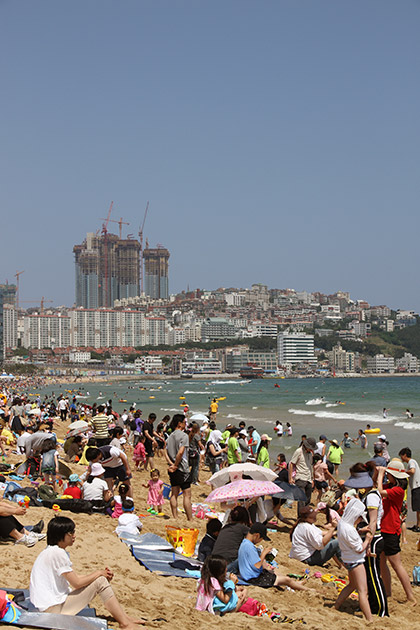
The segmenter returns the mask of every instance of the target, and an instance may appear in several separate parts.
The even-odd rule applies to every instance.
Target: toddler
[[[75,499],[82,499],[82,491],[80,485],[80,477],[76,474],[71,474],[69,477],[69,481],[68,485],[63,494],[70,496]]]
[[[129,533],[135,535],[137,535],[142,528],[142,524],[137,515],[134,514],[134,502],[130,499],[125,499],[122,503],[122,513],[118,519],[118,525],[115,531],[119,536],[122,533]]]
[[[161,512],[164,501],[163,494],[163,482],[160,478],[160,473],[158,469],[154,468],[150,471],[150,479],[148,483],[142,486],[149,489],[147,501],[149,507],[147,511],[153,514],[157,514]]]

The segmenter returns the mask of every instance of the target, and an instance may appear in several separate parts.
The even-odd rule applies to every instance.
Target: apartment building
[[[291,365],[303,363],[316,364],[316,360],[314,352],[314,335],[310,335],[303,333],[298,333],[282,332],[278,334],[278,363],[280,366],[287,365]]]

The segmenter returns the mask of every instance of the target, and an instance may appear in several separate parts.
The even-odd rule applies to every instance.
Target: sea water
[[[260,433],[266,433],[273,438],[269,448],[272,458],[279,452],[285,452],[287,459],[298,445],[302,434],[318,439],[321,434],[341,442],[345,430],[355,439],[359,428],[365,429],[368,424],[384,433],[389,441],[390,456],[396,456],[402,447],[410,446],[416,459],[420,458],[420,377],[301,379],[261,379],[249,381],[210,377],[206,380],[145,380],[139,377],[130,381],[62,385],[49,386],[43,391],[57,394],[80,390],[78,401],[97,404],[112,399],[114,409],[120,413],[134,403],[137,409],[141,409],[145,418],[151,412],[156,413],[158,419],[182,411],[184,404],[188,404],[191,412],[207,413],[212,398],[226,398],[219,402],[217,425],[222,431],[228,423],[237,425],[241,420],[256,427]],[[343,465],[346,469],[356,461],[366,461],[373,453],[373,444],[378,437],[370,434],[368,452],[362,451],[358,443],[345,450]],[[290,421],[293,429],[293,437],[278,438],[274,430],[275,420],[280,420],[284,426]],[[407,408],[413,413],[413,418],[407,418],[405,413]],[[387,409],[387,417],[383,418],[383,408]],[[128,402],[118,402],[123,399]]]

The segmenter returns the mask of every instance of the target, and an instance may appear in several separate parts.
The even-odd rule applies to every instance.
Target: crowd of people
[[[63,395],[32,399],[5,391],[0,400],[1,445],[3,452],[11,443],[25,458],[28,476],[40,477],[56,491],[59,478],[59,460],[85,465],[83,475],[72,473],[62,491],[65,497],[99,503],[104,512],[118,520],[118,528],[140,532],[142,524],[134,512],[133,491],[133,474],[147,471],[150,477],[143,485],[148,489],[147,508],[151,514],[162,514],[164,485],[160,471],[166,466],[171,490],[169,502],[172,516],[178,518],[178,500],[181,495],[186,519],[192,521],[191,486],[199,483],[203,469],[215,473],[234,464],[250,462],[275,471],[278,481],[299,492],[296,520],[285,519],[280,508],[291,501],[271,497],[272,515],[261,521],[261,514],[247,503],[233,507],[226,525],[214,518],[208,521],[206,534],[199,546],[198,559],[204,563],[198,589],[197,609],[223,612],[249,612],[253,607],[246,589],[237,586],[237,576],[250,585],[265,588],[288,586],[294,590],[308,590],[308,585],[280,573],[272,561],[272,547],[259,547],[268,539],[267,528],[269,517],[290,525],[290,557],[308,566],[323,566],[331,560],[348,571],[349,584],[340,592],[335,605],[338,610],[354,590],[358,591],[360,608],[367,620],[388,615],[387,599],[391,594],[391,567],[401,583],[409,602],[416,603],[408,574],[401,560],[401,543],[406,541],[407,488],[411,488],[411,503],[417,519],[412,531],[420,532],[420,469],[408,446],[399,451],[398,457],[390,457],[386,435],[378,435],[373,457],[352,467],[347,479],[338,479],[344,450],[357,441],[345,433],[341,442],[321,434],[318,439],[305,435],[287,463],[284,453],[279,453],[275,462],[270,461],[270,436],[244,423],[221,427],[217,420],[217,400],[212,400],[207,418],[199,422],[189,417],[189,410],[157,420],[155,412],[144,419],[141,410],[132,407],[119,414],[113,410],[112,402],[91,406]],[[124,613],[109,585],[113,573],[107,569],[82,577],[73,572],[69,559],[60,552],[73,544],[75,528],[73,521],[60,517],[49,522],[46,550],[41,553],[33,568],[31,579],[31,599],[40,610],[73,614],[98,594],[122,628],[135,628],[139,622]],[[25,513],[25,508],[9,501],[0,501],[0,536],[31,547],[45,537],[40,522],[30,529],[23,527],[17,518]],[[79,423],[79,430],[71,430],[63,445],[57,440],[53,427],[62,422]],[[40,576],[47,574],[52,589],[40,592]],[[365,445],[359,434],[359,441],[365,453]]]

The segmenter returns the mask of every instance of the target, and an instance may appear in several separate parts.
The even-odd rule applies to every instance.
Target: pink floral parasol
[[[240,479],[221,487],[215,489],[207,496],[207,501],[215,503],[230,502],[242,499],[250,499],[266,495],[271,495],[279,493],[279,487],[271,481],[251,480]]]

